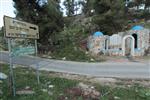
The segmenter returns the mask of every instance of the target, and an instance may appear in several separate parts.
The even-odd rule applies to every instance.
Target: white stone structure
[[[98,34],[89,37],[88,44],[89,51],[95,54],[100,54],[102,53],[106,55],[106,54],[112,56],[110,55],[121,56],[129,55],[134,56],[143,56],[147,50],[148,51],[150,48],[150,29],[146,29],[141,26],[134,26],[132,29],[126,32],[120,32],[111,36],[103,35],[101,31],[99,36]]]
[[[131,48],[131,52],[130,50],[132,56],[136,55],[134,53],[135,49],[134,51],[135,41],[135,40],[133,36],[129,35],[125,35],[127,36],[123,37],[122,46],[122,55],[125,56],[126,52],[125,54],[126,48],[126,46],[125,46],[127,42],[126,41],[127,38],[130,38],[131,40],[131,45],[130,43]]]

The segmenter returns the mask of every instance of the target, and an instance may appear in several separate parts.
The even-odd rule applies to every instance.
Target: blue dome
[[[98,31],[99,32],[96,32],[92,35],[96,37],[99,36],[103,36],[103,33]]]
[[[133,26],[131,30],[143,30],[145,28],[143,26],[137,25],[138,26]]]

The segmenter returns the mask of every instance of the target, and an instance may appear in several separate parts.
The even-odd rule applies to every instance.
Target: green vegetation
[[[53,58],[57,59],[61,59],[65,57],[65,60],[82,61],[90,61],[90,57],[91,58],[88,54],[84,54],[86,53],[82,51],[78,48],[77,47],[73,48],[72,45],[69,45],[64,48],[59,50],[54,51],[52,55]]]
[[[150,89],[146,88],[143,87],[138,85],[135,85],[131,87],[126,87],[122,88],[118,87],[115,88],[101,87],[101,91],[106,92],[106,91],[110,91],[107,95],[103,96],[105,97],[100,100],[118,100],[117,97],[120,97],[120,100],[149,100],[150,96],[149,92],[150,94]],[[116,96],[116,99],[113,98]]]
[[[145,23],[145,27],[149,29],[150,29],[150,23]]]
[[[10,92],[9,84],[10,85],[8,80],[6,80],[2,83],[0,83],[0,90],[1,88],[4,93],[2,94],[4,95],[0,95],[1,100],[43,100],[57,100],[60,95],[65,93],[64,89],[65,90],[67,88],[74,87],[77,83],[77,81],[69,80],[61,78],[55,77],[51,77],[47,76],[48,74],[41,73],[40,78],[41,83],[39,86],[37,83],[35,72],[36,71],[32,69],[20,68],[16,68],[14,72],[15,72],[16,89],[19,90],[23,89],[27,86],[29,86],[32,90],[36,92],[35,94],[27,95],[22,95],[20,96],[18,95],[15,97],[14,98]],[[0,67],[1,71],[2,71],[8,75],[9,71],[8,67],[6,65],[2,65],[1,63]],[[42,89],[50,89],[50,93],[51,92],[54,94],[50,96],[47,92],[43,92]],[[50,85],[54,85],[54,88],[51,89],[47,87]]]
[[[118,33],[116,32],[125,31],[131,29],[132,26],[137,25],[142,25],[146,28],[150,28],[150,25],[148,21],[150,17],[150,9],[149,11],[150,4],[150,0],[132,0],[134,1],[126,0],[64,0],[63,4],[64,8],[62,8],[60,4],[60,0],[13,0],[15,9],[16,19],[20,19],[28,22],[33,23],[39,26],[40,35],[40,39],[38,41],[38,46],[39,52],[48,55],[53,56],[51,57],[57,59],[61,59],[65,56],[67,60],[84,61],[89,61],[90,58],[94,58],[89,55],[85,54],[87,51],[86,45],[87,43],[88,36],[93,34],[93,33],[97,31],[101,31],[106,35],[110,35]],[[67,16],[63,16],[63,10],[65,7],[66,15]],[[145,5],[144,9],[140,9],[140,5]],[[2,32],[0,30],[0,36],[2,36]]]
[[[94,4],[93,2],[93,7],[95,10],[95,16],[93,18],[93,22],[99,26],[102,32],[103,31],[105,34],[110,35],[111,35],[117,32],[122,31],[123,31],[124,27],[127,24],[125,23],[126,21],[125,9],[124,11],[125,7],[125,4],[124,6],[123,0],[112,0],[114,1],[110,0],[95,0]]]
[[[38,42],[44,45],[48,45],[49,43],[49,38],[55,34],[55,33],[60,31],[62,30],[64,25],[63,21],[62,12],[61,14],[59,3],[61,2],[58,0],[26,0],[13,0],[14,4],[14,6],[16,9],[15,14],[16,12],[16,18],[20,19],[20,18],[25,21],[27,21],[31,23],[35,24],[39,26],[40,36],[40,40],[39,38]]]
[[[67,94],[66,90],[77,86],[77,84],[81,81],[74,80],[70,80],[63,78],[55,77],[55,73],[53,76],[52,74],[54,73],[50,72],[46,72],[42,71],[40,73],[40,82],[41,82],[38,86],[35,73],[35,70],[27,68],[20,68],[18,67],[14,69],[15,75],[16,86],[17,90],[19,90],[23,89],[28,86],[32,90],[36,93],[34,94],[22,95],[18,95],[15,97],[14,98],[10,92],[9,84],[10,86],[9,80],[2,80],[2,82],[0,82],[0,90],[4,91],[3,92],[3,95],[0,94],[0,100],[43,100],[62,100],[57,98],[59,98],[59,97],[63,95],[63,96],[68,97],[68,100],[72,100],[72,96]],[[100,98],[100,100],[117,100],[118,97],[121,100],[149,100],[150,96],[150,88],[141,86],[142,85],[135,84],[129,87],[126,85],[122,85],[122,87],[117,87],[101,86],[98,84],[86,83],[89,84],[90,84],[96,87],[96,91],[97,89],[100,93],[102,95],[98,98]],[[7,74],[7,76],[9,72],[9,68],[7,65],[1,64],[0,63],[0,68],[2,72]],[[74,100],[85,100],[81,97],[83,96],[76,96],[76,99]],[[49,88],[49,85],[53,85],[54,86],[53,88]],[[45,89],[48,91],[43,92],[43,89]]]
[[[85,53],[86,49],[86,41],[83,41],[83,44],[81,41],[85,38],[86,38],[88,34],[84,33],[86,34],[83,34],[82,29],[81,27],[77,27],[75,28],[71,28],[63,29],[65,30],[61,32],[57,38],[59,40],[61,40],[60,44],[56,47],[54,52],[50,54],[53,58],[57,59],[61,59],[65,57],[67,59],[65,60],[81,61],[88,61],[93,57],[89,57],[91,56]]]
[[[0,30],[0,51],[3,50],[7,50],[8,48],[6,41],[4,37],[4,32],[3,28],[4,30],[3,26]]]

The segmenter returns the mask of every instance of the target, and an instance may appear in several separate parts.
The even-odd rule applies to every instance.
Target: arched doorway
[[[108,50],[108,39],[105,39],[105,50]]]
[[[133,36],[135,40],[134,39],[135,43],[134,47],[135,49],[138,48],[138,37],[136,33],[132,34],[132,36]]]
[[[123,56],[125,56],[127,54],[133,56],[134,56],[134,52],[135,40],[133,36],[132,35],[128,35],[124,37],[123,40],[122,48],[123,52]]]

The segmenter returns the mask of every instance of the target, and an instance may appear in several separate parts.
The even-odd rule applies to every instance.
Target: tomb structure
[[[90,52],[94,54],[99,54],[119,56],[124,56],[128,55],[133,56],[142,56],[146,54],[150,49],[150,29],[147,29],[139,25],[132,27],[129,31],[123,32],[119,32],[118,34],[114,34],[111,36],[105,35],[101,32],[95,32],[93,35],[89,36],[87,46]]]

